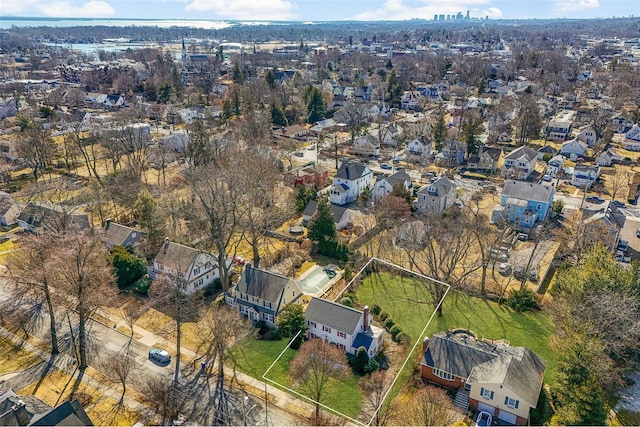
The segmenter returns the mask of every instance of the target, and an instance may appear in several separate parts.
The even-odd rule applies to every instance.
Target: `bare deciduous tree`
[[[292,379],[298,386],[301,392],[315,401],[315,418],[316,422],[320,420],[320,406],[319,404],[330,390],[330,380],[343,378],[348,373],[348,367],[346,357],[344,352],[333,345],[321,339],[313,339],[302,344],[296,356],[291,362],[289,374]]]

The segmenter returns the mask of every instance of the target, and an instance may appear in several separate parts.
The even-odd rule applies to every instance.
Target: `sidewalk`
[[[306,418],[310,416],[314,413],[315,407],[311,404],[294,397],[290,394],[267,383],[266,385],[268,404],[275,406],[282,410],[286,411],[293,415]],[[233,369],[233,367],[225,365],[225,369],[229,372],[233,372],[233,378],[237,383],[236,385],[260,399],[265,399],[265,383],[246,374]],[[175,343],[169,341],[146,329],[133,324],[133,332],[141,337],[135,341],[151,347],[160,343],[167,348],[171,348],[175,347]],[[109,320],[117,325],[122,325],[126,324],[123,318],[104,310],[98,309],[99,315]],[[191,360],[195,360],[198,355],[193,351],[182,346],[181,351],[182,355]],[[126,336],[123,332],[119,331],[118,332]]]

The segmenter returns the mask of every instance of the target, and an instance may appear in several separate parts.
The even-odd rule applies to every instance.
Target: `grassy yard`
[[[556,358],[549,345],[549,340],[555,329],[551,321],[544,313],[517,313],[505,306],[478,298],[471,297],[457,292],[449,292],[443,304],[443,317],[435,316],[426,331],[426,335],[455,328],[466,328],[475,332],[479,338],[506,339],[514,346],[526,346],[547,361],[547,368],[545,374],[545,382],[553,384]],[[424,339],[419,334],[433,312],[430,296],[424,286],[414,279],[386,273],[375,273],[364,279],[357,292],[359,305],[370,305],[377,304],[393,318],[396,324],[411,337],[412,341],[416,339]]]
[[[12,372],[20,371],[30,367],[42,361],[38,356],[17,346],[12,342],[3,337],[0,337],[0,375]]]
[[[233,348],[228,357],[230,362],[234,363],[237,369],[253,377],[261,380],[264,373],[280,354],[289,341],[285,339],[277,341],[257,340],[251,335],[242,340]],[[352,375],[339,383],[333,382],[329,383],[330,392],[326,394],[326,399],[322,403],[342,413],[355,418],[360,411],[362,398],[358,385],[359,376]],[[283,356],[267,375],[268,379],[294,389],[288,377],[288,367],[291,360],[295,357],[296,351],[288,349]]]

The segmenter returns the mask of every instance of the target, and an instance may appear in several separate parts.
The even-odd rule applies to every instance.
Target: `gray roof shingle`
[[[341,332],[355,336],[357,326],[363,314],[361,311],[333,302],[318,298],[312,298],[305,312],[305,319],[314,322],[324,325]]]
[[[502,195],[510,198],[514,198],[524,200],[540,202],[548,202],[554,191],[552,187],[546,186],[539,184],[513,180],[509,180],[505,182],[502,192]]]
[[[336,178],[340,178],[350,180],[354,180],[359,178],[363,176],[367,169],[366,165],[360,162],[357,161],[353,162],[343,162],[335,176]]]
[[[258,297],[274,304],[273,309],[277,314],[281,302],[284,304],[295,301],[302,293],[300,286],[296,280],[271,272],[257,268],[247,264],[236,286],[236,291],[248,295]],[[290,292],[290,295],[284,295],[287,301],[282,301],[285,291]]]

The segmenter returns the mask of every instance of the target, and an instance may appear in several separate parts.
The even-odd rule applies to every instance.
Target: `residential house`
[[[437,332],[423,342],[423,356],[420,363],[422,379],[450,389],[458,390],[460,398],[455,400],[466,410],[469,405],[475,410],[488,412],[496,419],[510,425],[527,425],[530,421],[530,411],[536,408],[543,383],[546,362],[526,347],[514,347],[504,340],[497,341],[484,339],[480,340],[470,331],[456,330],[448,332]]]
[[[547,164],[546,174],[552,177],[556,177],[558,173],[564,173],[564,163],[565,159],[563,155],[558,154],[549,160]]]
[[[398,185],[402,186],[406,191],[412,191],[413,185],[410,177],[403,169],[390,176],[379,177],[373,188],[372,195],[373,200],[377,202],[381,201],[389,194],[393,191],[395,186]]]
[[[111,108],[122,107],[125,105],[125,101],[123,96],[119,94],[109,94],[104,100],[102,105],[106,108]]]
[[[581,221],[577,235],[578,239],[575,243],[580,247],[577,249],[593,247],[598,244],[602,244],[611,251],[616,251],[620,242],[620,235],[626,221],[625,215],[612,203],[605,209],[592,210],[583,208]]]
[[[576,137],[576,139],[582,141],[588,145],[586,146],[593,148],[599,143],[598,138],[595,131],[590,127],[586,127],[580,131]]]
[[[151,278],[161,280],[165,278],[176,283],[182,293],[190,294],[198,290],[203,289],[213,283],[219,276],[219,272],[217,256],[209,252],[200,250],[173,242],[167,238],[160,250],[153,260],[153,269],[150,273]],[[232,261],[228,260],[229,266]]]
[[[47,202],[38,202],[30,201],[21,211],[17,218],[18,225],[26,230],[37,234],[48,231],[62,232],[69,229],[84,230],[90,227],[89,219],[88,215],[80,212],[74,207],[59,205]]]
[[[332,204],[343,205],[355,201],[366,188],[371,189],[373,185],[373,172],[364,164],[357,161],[343,162],[338,171],[334,177],[334,184],[330,192],[330,201]]]
[[[403,131],[402,127],[395,123],[388,123],[390,124],[383,125],[378,128],[373,130],[373,134],[380,140],[382,144],[389,146],[397,146],[398,138],[402,135]]]
[[[84,98],[84,102],[93,106],[99,106],[104,105],[108,95],[106,94],[92,92],[88,92]]]
[[[277,318],[283,308],[290,303],[297,303],[303,293],[298,281],[263,269],[255,268],[250,264],[246,264],[238,282],[226,293],[226,300],[227,304],[238,309],[241,314],[254,322],[263,321],[271,327],[277,327]]]
[[[468,160],[468,168],[471,169],[482,170],[490,172],[494,172],[500,168],[504,162],[503,149],[495,147],[480,146],[478,154],[471,156]]]
[[[560,152],[563,155],[569,157],[574,161],[580,157],[584,156],[588,149],[588,145],[584,142],[575,138],[570,140],[563,143]]]
[[[596,180],[599,177],[600,169],[598,166],[592,166],[581,164],[579,164],[574,167],[573,175],[571,181],[571,185],[580,188],[589,188]]]
[[[422,135],[413,140],[409,142],[407,147],[410,155],[419,156],[423,158],[427,158],[431,155],[432,149],[432,142],[428,136]]]
[[[553,141],[564,141],[570,138],[573,127],[573,123],[575,112],[573,111],[562,111],[555,115],[548,123],[545,129],[546,138]]]
[[[11,97],[0,100],[0,120],[3,120],[4,118],[16,116],[17,114],[17,102],[15,98]]]
[[[311,186],[312,187],[323,188],[329,184],[329,177],[328,170],[316,164],[310,166],[299,168],[286,172],[285,175],[290,178],[286,181],[295,187],[299,185]]]
[[[312,298],[304,313],[307,327],[307,339],[321,338],[349,354],[355,354],[360,347],[366,348],[369,357],[373,357],[382,349],[383,341],[383,329],[371,325],[371,316],[367,305],[362,311],[337,303],[318,298]]]
[[[436,164],[439,166],[448,167],[454,167],[463,163],[465,158],[466,146],[465,142],[459,141],[448,141],[439,153],[435,157]]]
[[[623,162],[622,156],[617,153],[614,148],[609,148],[604,151],[597,157],[596,156],[595,162],[597,166],[611,166],[615,163]]]
[[[622,134],[627,132],[633,127],[634,123],[623,115],[619,114],[612,118],[610,123],[612,128],[614,132]]]
[[[12,226],[17,223],[17,218],[22,210],[20,206],[15,203],[9,196],[3,194],[0,198],[0,225],[7,227],[8,226]]]
[[[17,395],[12,389],[8,389],[0,394],[0,426],[93,426],[93,423],[77,399],[68,400],[53,408],[43,401],[32,395]]]
[[[513,140],[511,136],[511,135],[506,132],[503,132],[499,134],[496,139],[498,143],[503,143],[503,144],[507,143],[511,143]]]
[[[275,138],[284,138],[302,140],[306,140],[307,134],[308,136],[309,130],[303,126],[299,125],[294,125],[286,127],[278,128],[272,132]]]
[[[420,108],[421,101],[423,98],[422,94],[418,91],[412,90],[410,91],[405,91],[401,97],[401,109],[408,110],[415,110]]]
[[[346,207],[333,204],[330,205],[334,218],[334,222],[337,230],[339,231],[349,227],[353,224],[354,220],[362,215],[360,212],[355,210],[346,208]],[[304,210],[302,224],[307,225],[317,210],[317,201],[311,199]]]
[[[443,176],[428,185],[423,187],[418,191],[416,200],[414,203],[414,207],[421,213],[439,214],[453,205],[457,198],[456,185],[447,178]]]
[[[438,102],[443,100],[443,89],[437,86],[431,86],[421,90],[421,94],[425,97],[431,101],[435,101]]]
[[[523,146],[514,150],[505,157],[503,174],[506,178],[513,179],[526,180],[535,169],[535,167],[537,160],[537,151],[527,146]]]
[[[538,154],[537,159],[539,160],[543,160],[545,155],[549,154],[552,158],[553,157],[558,153],[558,150],[553,147],[549,145],[546,145],[538,149]]]
[[[622,148],[631,151],[640,151],[640,124],[635,124],[632,128],[625,133],[625,138],[622,143]]]
[[[142,240],[144,234],[140,230],[113,222],[111,219],[106,219],[104,228],[99,233],[99,237],[109,249],[113,248],[115,246],[132,247]]]
[[[330,119],[324,119],[315,123],[314,124],[309,130],[314,133],[319,135],[325,132],[333,130],[337,125],[336,121],[332,118],[328,118]]]
[[[555,190],[554,186],[546,186],[541,184],[512,180],[507,180],[504,184],[501,196],[500,205],[495,208],[492,213],[492,222],[496,223],[503,220],[506,220],[524,227],[533,227],[537,221],[543,221],[552,209]]]
[[[366,134],[354,140],[353,147],[353,151],[356,155],[367,156],[373,157],[379,155],[380,151],[380,146],[379,142],[377,138],[370,134]]]

